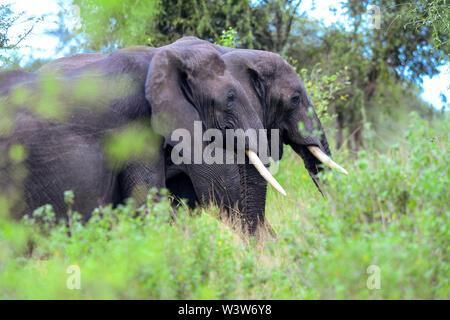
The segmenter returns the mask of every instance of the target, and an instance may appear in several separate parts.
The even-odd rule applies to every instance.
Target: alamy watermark
[[[379,266],[375,265],[370,265],[367,269],[366,271],[369,276],[366,282],[367,288],[371,290],[377,290],[381,289],[381,270]]]
[[[65,13],[66,16],[70,18],[68,20],[66,23],[69,28],[69,29],[78,30],[82,28],[81,17],[81,11],[79,6],[77,5],[72,5],[68,8],[66,8]]]
[[[171,155],[172,162],[177,165],[182,164],[245,164],[245,154],[246,150],[251,150],[257,153],[262,162],[266,165],[270,164],[270,157],[275,161],[279,160],[280,141],[279,140],[279,129],[270,129],[270,150],[268,140],[268,130],[264,129],[255,130],[255,129],[226,129],[224,138],[223,131],[216,129],[208,129],[203,132],[202,121],[195,121],[193,136],[189,130],[181,128],[173,131],[171,137],[171,141],[179,141],[172,150]]]
[[[66,273],[71,275],[67,278],[66,283],[66,285],[69,290],[72,290],[77,289],[77,290],[81,289],[81,270],[79,266],[77,265],[71,265],[66,269]]]
[[[380,7],[375,5],[370,5],[372,6],[368,6],[367,11],[366,11],[369,16],[368,21],[368,27],[371,29],[381,29],[381,11]]]

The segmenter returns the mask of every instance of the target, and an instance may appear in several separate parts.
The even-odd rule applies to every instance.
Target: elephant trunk
[[[240,178],[240,194],[239,209],[242,219],[242,231],[246,234],[253,236],[257,235],[260,227],[266,225],[265,216],[265,207],[267,186],[267,182],[259,173],[253,164],[242,164],[238,165]]]
[[[207,164],[176,166],[179,171],[185,172],[191,183],[195,195],[194,204],[197,200],[202,205],[214,204],[226,212],[231,220],[232,224],[246,235],[255,236],[259,235],[260,227],[266,227],[267,223],[265,220],[265,208],[267,185],[266,181],[253,164],[249,163],[242,164]],[[187,195],[185,190],[183,194],[177,189],[177,185],[182,183],[179,176],[175,178],[176,183],[171,183],[167,185],[169,189],[176,197],[183,198],[191,198]]]

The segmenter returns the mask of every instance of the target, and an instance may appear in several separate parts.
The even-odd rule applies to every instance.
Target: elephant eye
[[[292,97],[291,100],[291,104],[296,106],[297,105],[298,105],[300,101],[300,96],[298,95],[296,95]]]
[[[235,95],[233,91],[229,91],[231,92],[228,92],[227,97],[227,107],[231,108],[232,107],[233,107],[235,99]]]
[[[235,96],[233,91],[229,91],[227,95],[227,99],[228,103],[230,101],[234,101]]]

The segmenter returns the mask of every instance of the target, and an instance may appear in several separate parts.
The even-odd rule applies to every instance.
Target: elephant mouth
[[[306,145],[290,143],[290,144],[293,149],[303,160],[305,167],[310,175],[312,179],[319,191],[323,194],[317,175],[323,169],[322,165],[339,170],[341,172],[346,175],[349,173],[344,168],[335,162],[331,159],[329,154],[316,144],[310,144]]]
[[[335,162],[325,153],[318,147],[313,145],[309,145],[311,146],[307,146],[308,151],[318,160],[322,163],[330,168],[338,170],[348,176],[348,172],[341,166]]]
[[[322,162],[318,159],[309,151],[308,147],[315,147],[320,148],[316,145],[310,145],[294,144],[292,143],[290,144],[292,148],[302,159],[304,163],[305,167],[311,175],[315,177],[323,168],[321,166]]]

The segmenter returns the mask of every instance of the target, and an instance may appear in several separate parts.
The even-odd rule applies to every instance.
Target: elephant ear
[[[216,50],[209,45],[200,44],[195,46],[177,46],[171,45],[163,48],[153,57],[148,71],[145,89],[145,96],[151,107],[151,122],[154,130],[165,138],[165,145],[176,146],[180,140],[172,140],[172,134],[176,129],[181,129],[173,139],[183,138],[183,156],[188,152],[192,158],[194,148],[201,152],[202,145],[197,143],[194,146],[194,122],[198,121],[203,129],[212,125],[209,107],[206,103],[215,92],[208,92],[208,84],[219,81],[225,73],[225,63]],[[190,149],[186,150],[190,142],[184,141],[188,132],[191,138]]]
[[[166,144],[175,145],[177,141],[171,141],[171,135],[174,130],[184,128],[193,134],[193,129],[194,121],[201,121],[200,116],[193,103],[193,92],[189,78],[192,77],[192,72],[183,61],[182,53],[176,49],[162,49],[152,60],[148,71],[145,89],[146,98],[151,105],[152,113],[152,123],[153,129],[164,137]]]
[[[247,69],[249,74],[250,80],[251,83],[260,100],[263,100],[265,97],[265,92],[264,81],[262,76],[255,66],[249,62],[247,62]]]
[[[247,61],[246,65],[249,76],[250,82],[253,89],[256,93],[262,107],[268,103],[267,98],[267,81],[263,75],[266,70],[261,70],[254,64],[248,61]],[[272,132],[271,127],[266,127],[270,154],[273,160],[277,161],[281,160],[283,153],[283,138],[279,131],[276,133]],[[270,123],[270,114],[268,114],[267,109],[263,107],[263,120],[265,127],[269,121]],[[278,150],[272,150],[272,139],[278,139],[279,143],[278,146]],[[268,64],[265,64],[265,68],[268,69]]]

